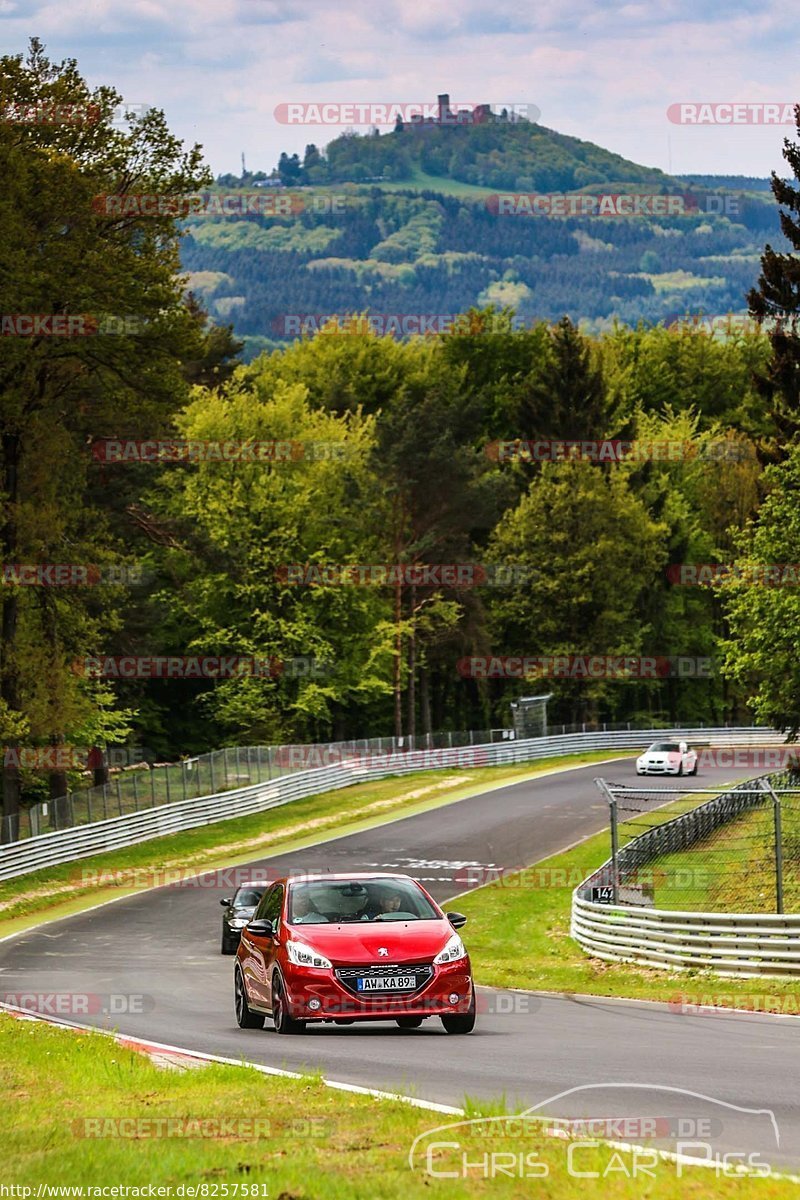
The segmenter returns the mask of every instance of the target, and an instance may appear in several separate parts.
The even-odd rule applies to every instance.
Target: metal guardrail
[[[294,772],[277,779],[198,798],[186,799],[118,817],[32,837],[0,847],[0,881],[50,867],[218,821],[247,815],[330,790],[397,775],[440,768],[514,764],[587,751],[635,749],[665,734],[663,729],[569,734],[454,748],[366,754],[332,766]],[[670,736],[717,746],[782,745],[782,735],[773,730],[748,727],[717,729],[683,729],[670,731]]]
[[[648,832],[617,852],[616,865],[612,858],[581,882],[572,894],[571,935],[588,955],[607,961],[627,962],[664,970],[702,969],[726,976],[800,975],[800,914],[760,914],[669,910],[633,905],[599,903],[590,899],[593,887],[613,887],[662,855],[686,848],[745,811],[771,802],[771,784],[779,785],[784,780],[769,776],[747,781]]]

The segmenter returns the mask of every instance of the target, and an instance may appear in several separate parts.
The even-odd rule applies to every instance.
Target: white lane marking
[[[272,1067],[242,1059],[234,1059],[179,1047],[92,1026],[64,1021],[0,1002],[0,1010],[11,1012],[22,1019],[34,1020],[76,1031],[97,1033],[112,1038],[121,1045],[140,1046],[145,1052],[149,1050],[186,1057],[204,1062],[213,1062],[236,1067],[249,1067],[263,1074],[288,1078],[301,1079],[305,1077],[303,1073]],[[406,1095],[328,1079],[323,1077],[322,1082],[330,1088],[370,1096],[377,1099],[398,1101],[416,1107],[449,1115],[461,1116],[465,1114],[463,1109],[437,1103]]]

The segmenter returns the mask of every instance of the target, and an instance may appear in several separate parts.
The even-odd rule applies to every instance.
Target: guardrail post
[[[775,876],[776,898],[776,913],[783,914],[784,910],[783,883],[782,823],[781,800],[770,784],[769,780],[765,778],[762,782],[772,797],[775,846]]]

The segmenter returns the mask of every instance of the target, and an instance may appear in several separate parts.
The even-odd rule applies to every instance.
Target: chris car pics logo
[[[566,1175],[583,1180],[634,1180],[649,1187],[662,1176],[682,1179],[702,1168],[702,1178],[767,1178],[773,1174],[769,1159],[781,1146],[780,1132],[773,1110],[742,1107],[704,1094],[667,1085],[611,1082],[581,1085],[551,1096],[521,1113],[450,1121],[424,1131],[412,1141],[407,1159],[410,1169],[430,1180],[546,1179]]]

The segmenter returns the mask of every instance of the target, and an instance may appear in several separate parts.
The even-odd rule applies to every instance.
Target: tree
[[[527,568],[528,576],[491,596],[490,623],[491,645],[514,655],[629,655],[664,652],[647,641],[649,629],[638,616],[638,603],[666,559],[665,526],[653,520],[618,470],[606,471],[587,461],[574,460],[562,463],[545,463],[516,508],[504,514],[491,541],[488,560],[513,568]],[[547,680],[546,684],[571,711],[571,720],[585,720],[602,700],[613,703],[614,690],[631,685],[600,680],[563,683]]]
[[[288,186],[298,184],[301,180],[303,168],[298,155],[295,153],[290,157],[285,152],[281,152],[277,170],[280,178],[283,183]]]
[[[602,370],[595,360],[593,346],[565,316],[550,332],[549,350],[541,367],[531,372],[518,398],[517,417],[519,436],[527,439],[546,437],[589,440],[601,437],[607,432],[609,406]]]
[[[795,254],[777,253],[768,242],[761,259],[761,272],[757,287],[750,290],[748,298],[750,312],[759,322],[766,321],[772,348],[772,356],[765,374],[759,377],[761,391],[772,407],[777,421],[786,434],[794,435],[800,425],[800,335],[798,331],[798,315],[800,311],[800,260]],[[800,190],[794,184],[772,172],[771,189],[777,203],[783,207],[779,214],[781,229],[795,251],[800,250]],[[791,169],[794,179],[800,182],[800,145],[785,138],[783,156]],[[800,133],[800,104],[795,109],[796,128]]]
[[[163,596],[154,598],[150,639],[162,653],[188,643],[192,653],[234,654],[286,662],[303,659],[310,666],[296,675],[290,670],[271,676],[224,680],[187,698],[207,741],[222,737],[263,741],[310,739],[337,726],[339,715],[355,702],[366,709],[387,694],[390,657],[390,607],[385,593],[369,586],[295,583],[288,569],[375,562],[375,532],[363,516],[375,505],[377,482],[367,466],[374,437],[374,420],[359,412],[336,415],[311,406],[305,386],[274,379],[264,358],[219,390],[198,389],[178,424],[181,437],[279,444],[295,448],[296,455],[251,462],[203,462],[188,470],[164,471],[149,500],[154,511],[173,535],[161,554],[166,587]]]
[[[763,476],[768,490],[758,515],[737,538],[736,573],[720,585],[731,632],[725,646],[725,672],[752,696],[751,705],[758,721],[785,731],[795,740],[800,729],[800,590],[795,572],[800,561],[800,448],[792,447],[785,462],[768,467]],[[772,582],[766,569],[771,566],[786,574],[781,581]]]
[[[187,153],[170,134],[160,111],[128,116],[123,128],[114,127],[113,114],[123,98],[109,86],[89,90],[73,60],[52,64],[35,38],[27,55],[0,58],[0,91],[6,103],[74,114],[67,122],[5,120],[0,126],[0,163],[6,183],[0,196],[0,313],[73,318],[69,336],[50,336],[46,323],[26,337],[24,322],[4,337],[0,381],[0,488],[4,505],[0,522],[0,554],[4,563],[75,561],[78,554],[106,556],[111,544],[105,522],[93,520],[87,444],[91,436],[156,434],[185,391],[179,359],[200,353],[198,326],[182,304],[175,215],[144,215],[136,197],[149,192],[170,201],[209,181],[196,146]],[[30,733],[49,741],[65,737],[73,720],[86,718],[91,689],[67,668],[71,655],[91,653],[103,631],[113,627],[79,591],[45,604],[27,588],[4,588],[0,600],[0,698],[6,711],[24,717],[31,704]],[[5,836],[13,836],[20,795],[19,773],[11,766],[2,773]],[[44,726],[34,698],[45,678],[60,704],[49,703]],[[133,197],[123,213],[122,196]]]

